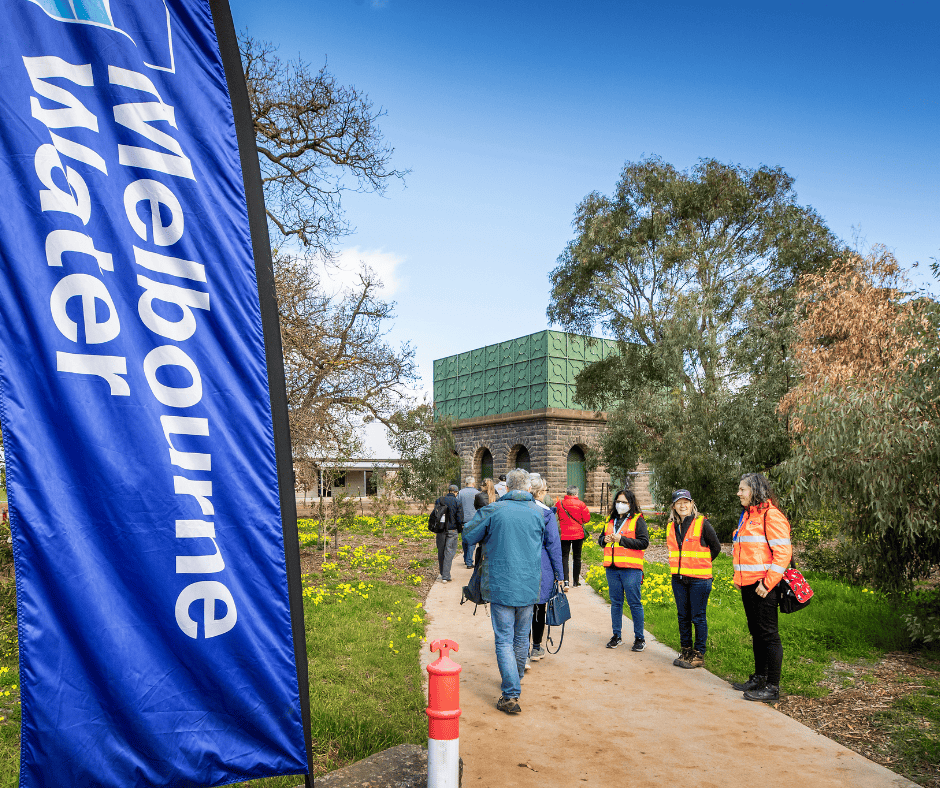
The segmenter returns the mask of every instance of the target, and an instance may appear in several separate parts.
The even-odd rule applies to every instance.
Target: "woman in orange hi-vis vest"
[[[673,493],[670,517],[667,527],[667,540],[672,587],[677,609],[681,652],[673,665],[691,670],[702,666],[707,645],[707,605],[712,587],[712,562],[721,551],[721,544],[709,520],[699,513],[688,490],[680,489]],[[695,633],[693,642],[693,624]]]
[[[792,557],[790,526],[786,517],[776,505],[769,482],[761,473],[751,473],[742,477],[737,494],[744,510],[733,539],[734,587],[740,590],[753,648],[755,669],[748,681],[731,685],[736,689],[744,691],[744,699],[773,702],[778,700],[783,651],[778,629],[778,585]]]
[[[641,596],[644,556],[643,552],[650,545],[647,527],[633,492],[629,490],[621,490],[616,494],[607,524],[597,540],[604,553],[603,563],[605,567],[611,603],[611,614],[613,634],[606,648],[616,648],[622,641],[622,613],[625,599],[630,609],[634,631],[633,651],[639,652],[645,649],[644,618]]]

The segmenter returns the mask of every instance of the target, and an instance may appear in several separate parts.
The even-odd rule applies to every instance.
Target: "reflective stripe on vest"
[[[617,543],[605,543],[603,563],[605,567],[612,566],[616,568],[637,568],[643,571],[644,565],[644,551],[623,548]],[[635,538],[636,526],[640,515],[637,514],[621,527],[620,535],[629,538]],[[614,535],[613,519],[606,524],[604,535]]]
[[[750,507],[743,512],[733,538],[733,567],[735,574],[735,582],[742,584],[749,584],[762,578],[767,572],[783,574],[786,569],[773,563],[773,548],[782,545],[791,545],[791,539],[783,537],[768,540],[766,530],[766,518],[770,505],[759,507]],[[749,529],[751,533],[741,533]]]
[[[667,529],[667,542],[669,550],[669,561],[671,574],[695,578],[712,578],[712,562],[710,548],[701,546],[701,538],[705,517],[699,514],[689,526],[680,549],[677,541],[675,523],[670,523]]]

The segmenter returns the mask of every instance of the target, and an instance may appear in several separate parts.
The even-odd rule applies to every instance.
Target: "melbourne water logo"
[[[64,21],[90,24],[114,28],[114,23],[111,13],[109,0],[29,0],[41,7],[49,16]]]
[[[112,0],[26,0],[40,8],[51,18],[63,22],[82,25],[88,25],[113,31],[131,40],[148,68],[175,73],[171,17],[165,0],[118,0],[112,10]]]

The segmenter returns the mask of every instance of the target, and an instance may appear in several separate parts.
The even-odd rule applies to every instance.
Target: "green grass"
[[[887,651],[907,648],[909,644],[901,622],[887,597],[819,574],[807,572],[806,576],[815,593],[813,603],[803,611],[779,617],[784,656],[781,684],[786,693],[815,698],[827,693],[818,685],[828,667],[835,660],[848,662],[878,659]],[[739,592],[733,590],[731,560],[726,556],[719,556],[714,565],[715,580],[708,608],[708,647],[704,667],[717,675],[732,680],[744,679],[753,672],[752,647]],[[645,627],[660,641],[679,650],[678,622],[667,566],[647,561],[643,592]],[[609,600],[603,567],[593,567],[587,581],[603,596]]]
[[[917,680],[918,687],[914,692],[896,700],[890,708],[876,716],[877,725],[889,733],[895,751],[902,760],[896,770],[904,774],[912,780],[926,782],[931,779],[936,779],[937,765],[940,761],[940,681],[933,679]]]

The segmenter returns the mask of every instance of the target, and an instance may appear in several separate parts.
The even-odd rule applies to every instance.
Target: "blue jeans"
[[[461,535],[463,550],[463,557],[465,566],[472,567],[474,562],[473,559],[474,558],[473,554],[474,546],[467,544]]]
[[[501,688],[502,698],[518,698],[522,692],[520,682],[524,672],[529,647],[529,637],[533,615],[533,605],[518,607],[506,606],[491,602],[489,606],[492,625],[494,634],[497,662],[502,680]]]
[[[707,642],[707,604],[713,582],[713,578],[686,578],[688,585],[683,584],[678,575],[672,575],[672,587],[677,607],[680,644],[683,649],[693,647],[693,623],[695,628],[694,649],[701,654],[705,653]]]
[[[622,617],[624,601],[628,604],[633,622],[634,634],[635,639],[645,639],[644,632],[644,614],[641,599],[641,586],[643,574],[642,570],[634,568],[625,568],[605,567],[611,603],[611,617],[613,634],[621,638],[622,633]]]

